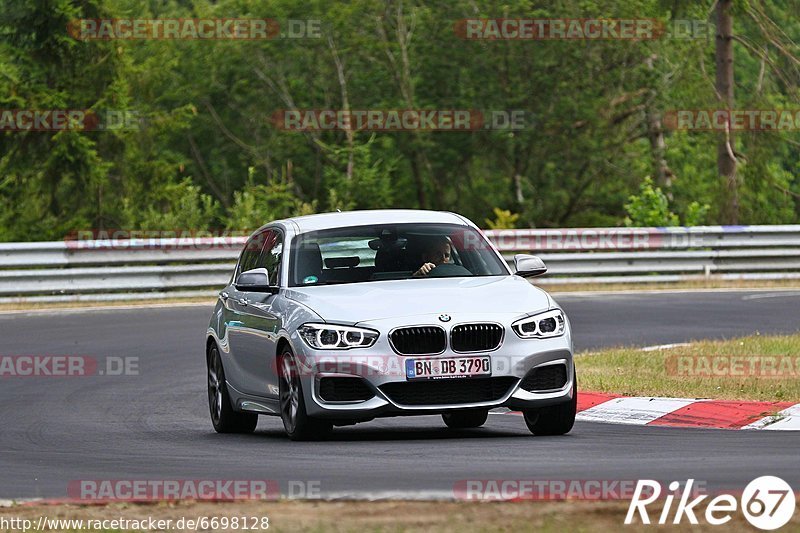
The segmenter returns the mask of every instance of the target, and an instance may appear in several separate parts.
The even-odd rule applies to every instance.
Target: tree
[[[732,0],[716,0],[716,14],[717,28],[715,52],[716,66],[716,80],[715,87],[718,99],[725,109],[730,110],[734,109],[734,76]],[[739,219],[739,195],[737,179],[737,160],[735,154],[734,134],[729,127],[720,136],[717,148],[717,159],[718,171],[726,190],[725,201],[722,217],[724,222],[731,224],[737,224]]]

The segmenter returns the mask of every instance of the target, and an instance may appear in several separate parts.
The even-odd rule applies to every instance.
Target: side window
[[[248,240],[241,255],[238,268],[236,274],[236,278],[241,273],[258,267],[259,260],[264,243],[265,232],[255,235]]]
[[[280,232],[275,230],[270,230],[264,233],[264,244],[262,253],[257,267],[264,268],[268,270],[270,285],[275,286],[279,284],[279,273],[283,247],[282,236]]]

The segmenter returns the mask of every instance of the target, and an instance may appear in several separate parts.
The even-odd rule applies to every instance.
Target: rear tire
[[[577,411],[577,377],[573,365],[573,378],[572,399],[566,402],[559,404],[536,409],[523,410],[524,419],[528,428],[534,435],[541,436],[563,435],[569,432],[573,427]]]
[[[487,421],[488,415],[488,410],[482,409],[473,409],[469,410],[457,411],[442,414],[442,419],[447,426],[452,429],[464,429],[481,427]]]
[[[320,440],[326,437],[331,433],[333,425],[330,421],[313,418],[307,415],[302,387],[294,357],[290,349],[286,348],[278,360],[279,376],[279,386],[280,412],[286,434],[292,441]]]
[[[256,429],[259,415],[234,411],[228,391],[222,362],[218,348],[215,344],[209,349],[207,362],[208,372],[208,393],[210,413],[213,426],[217,433],[251,433]]]

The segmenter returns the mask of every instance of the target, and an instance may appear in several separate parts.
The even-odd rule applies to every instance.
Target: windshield
[[[404,279],[419,279],[445,277],[501,276],[510,273],[483,235],[471,227],[445,224],[392,224],[339,228],[306,233],[294,239],[291,249],[289,286],[306,286]]]

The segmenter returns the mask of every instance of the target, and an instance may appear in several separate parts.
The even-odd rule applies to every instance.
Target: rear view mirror
[[[514,256],[515,270],[515,275],[523,277],[534,277],[546,273],[547,268],[542,259],[534,255],[522,254],[518,254]]]
[[[245,292],[253,292],[274,293],[278,293],[278,287],[269,285],[269,275],[267,269],[263,268],[257,268],[241,273],[234,284],[237,290]]]

